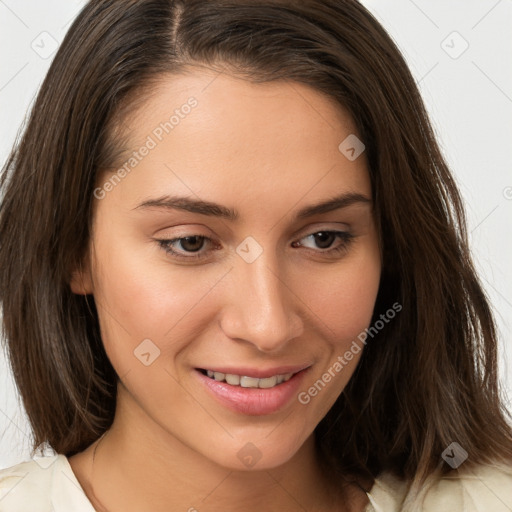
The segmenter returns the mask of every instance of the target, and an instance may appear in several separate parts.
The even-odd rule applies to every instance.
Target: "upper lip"
[[[290,373],[295,374],[311,366],[311,362],[306,364],[296,365],[286,365],[270,368],[263,369],[263,368],[240,367],[214,366],[206,366],[200,367],[197,369],[209,370],[216,372],[227,374],[231,374],[256,378],[266,378],[278,375],[284,375]]]

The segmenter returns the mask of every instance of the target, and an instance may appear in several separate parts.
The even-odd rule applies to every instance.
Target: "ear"
[[[80,264],[77,269],[72,271],[70,280],[69,284],[72,292],[79,295],[88,295],[93,293],[93,285],[92,278],[90,270],[90,265],[88,264],[84,267]]]

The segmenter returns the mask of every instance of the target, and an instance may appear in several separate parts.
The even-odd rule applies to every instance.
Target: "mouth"
[[[235,386],[245,388],[251,388],[268,389],[273,388],[291,379],[296,373],[291,372],[283,374],[278,374],[264,378],[252,377],[251,376],[228,373],[204,369],[198,369],[201,373],[209,378],[218,382],[224,382],[231,386]]]
[[[213,398],[221,405],[237,413],[247,415],[266,415],[278,412],[292,403],[299,390],[306,375],[312,367],[311,363],[300,366],[285,366],[266,370],[254,368],[194,368],[199,384],[209,396]]]

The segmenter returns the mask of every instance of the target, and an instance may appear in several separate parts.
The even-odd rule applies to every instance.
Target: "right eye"
[[[212,239],[199,235],[192,235],[188,236],[171,239],[161,239],[157,240],[160,246],[169,254],[177,258],[192,259],[198,259],[204,257],[204,251],[201,251],[207,243],[212,243]]]

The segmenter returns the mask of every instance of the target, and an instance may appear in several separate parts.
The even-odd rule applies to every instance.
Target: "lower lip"
[[[198,370],[194,370],[200,380],[219,402],[228,408],[238,413],[249,415],[264,415],[271,414],[278,411],[288,404],[293,397],[297,395],[299,389],[304,376],[308,369],[305,369],[292,376],[289,380],[274,387],[265,389],[261,388],[244,388],[240,386],[233,386],[223,382],[216,381],[203,374]]]

